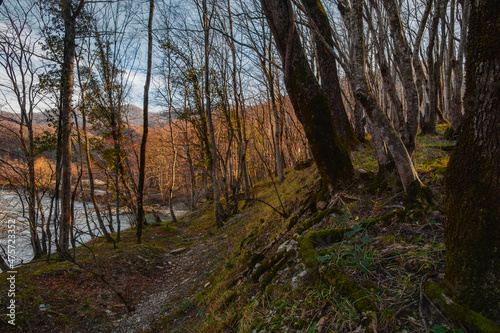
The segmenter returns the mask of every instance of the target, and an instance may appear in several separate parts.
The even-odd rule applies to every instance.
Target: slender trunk
[[[95,190],[93,169],[92,165],[90,147],[88,136],[87,127],[87,118],[85,93],[82,89],[81,94],[82,102],[81,107],[82,123],[82,127],[83,137],[85,148],[85,159],[87,166],[87,171],[89,180],[90,192],[91,199],[98,222],[100,230],[108,241],[114,243],[114,241],[111,236],[108,232],[105,226],[97,201],[95,194]],[[83,82],[79,82],[80,87],[84,86]],[[78,141],[80,142],[80,135],[78,131]],[[78,63],[77,61],[77,70],[79,71]],[[81,80],[80,75],[77,79]],[[83,157],[80,158],[83,160]],[[89,232],[91,231],[89,228]],[[83,165],[82,168],[83,171]]]
[[[45,254],[49,253],[48,252],[47,241],[48,243],[47,227],[44,209],[43,209],[40,197],[37,191],[36,195],[38,211],[41,219],[41,223],[42,239],[41,238],[42,252]]]
[[[433,0],[427,0],[427,4],[421,19],[415,40],[413,51],[413,65],[415,70],[416,78],[415,82],[418,93],[419,99],[419,108],[425,100],[424,96],[425,90],[423,87],[427,87],[427,82],[421,60],[419,56],[421,43],[428,19],[432,8]]]
[[[451,113],[451,131],[448,133],[450,137],[456,136],[460,133],[463,121],[462,85],[463,81],[463,62],[467,37],[467,33],[469,13],[470,0],[463,0],[462,14],[460,41],[456,59],[452,64],[453,70],[453,95]]]
[[[429,31],[429,41],[427,49],[428,82],[428,88],[427,86],[429,101],[429,109],[428,118],[424,113],[424,118],[421,124],[421,128],[422,134],[436,134],[436,125],[439,103],[438,104],[439,93],[441,58],[439,55],[437,60],[434,57],[434,50],[438,33],[438,26],[443,14],[443,12],[446,8],[447,0],[439,0],[435,6],[433,19]]]
[[[40,240],[38,234],[37,207],[36,193],[37,191],[35,179],[34,155],[32,151],[29,157],[28,155],[28,178],[28,212],[30,228],[31,241],[35,259],[39,258],[44,252],[41,247]],[[33,141],[31,141],[30,147],[33,145]]]
[[[146,150],[148,135],[148,130],[149,122],[148,118],[149,100],[149,93],[151,77],[152,65],[153,37],[152,27],[153,25],[153,16],[155,7],[154,4],[154,0],[149,1],[150,6],[149,10],[148,31],[148,48],[147,69],[146,80],[144,89],[143,112],[143,131],[140,149],[139,174],[137,205],[137,228],[136,232],[138,245],[142,242],[142,236],[143,226],[145,222],[144,201],[145,166],[146,162]]]
[[[371,122],[382,138],[394,160],[403,185],[405,193],[410,202],[416,200],[423,185],[420,180],[405,146],[395,131],[386,115],[383,111],[368,84],[365,69],[365,56],[363,26],[363,11],[362,2],[355,0],[351,9],[347,3],[339,3],[339,9],[350,33],[353,42],[352,71],[351,83],[355,95],[365,110]]]
[[[60,257],[64,259],[68,256],[70,228],[71,226],[71,162],[72,158],[71,143],[71,125],[72,101],[74,77],[73,73],[76,44],[75,42],[76,34],[76,20],[84,6],[85,1],[81,0],[76,8],[73,9],[73,0],[61,0],[62,14],[64,22],[64,37],[63,62],[61,70],[61,82],[60,127],[59,129],[61,138],[60,142],[61,164],[62,175],[61,184],[61,209],[60,232],[58,251]]]
[[[222,211],[222,205],[220,201],[220,196],[217,178],[217,148],[215,138],[215,130],[213,124],[211,105],[210,78],[210,41],[211,17],[209,14],[207,6],[207,0],[203,0],[202,7],[203,5],[203,18],[204,40],[204,67],[205,65],[204,73],[205,105],[205,111],[208,128],[208,131],[210,139],[210,145],[211,157],[209,161],[210,174],[212,185],[214,208],[214,215],[217,228],[221,228],[223,224]]]
[[[452,78],[453,64],[455,61],[455,42],[454,38],[455,22],[455,12],[456,2],[455,0],[451,0],[450,9],[450,17],[448,25],[448,40],[446,54],[446,64],[444,72],[445,88],[445,116],[446,117],[451,119],[451,115],[453,104],[453,93]]]
[[[394,47],[395,57],[399,70],[404,89],[406,104],[407,115],[406,119],[407,135],[402,137],[404,144],[411,158],[415,149],[415,138],[417,134],[419,113],[419,97],[416,85],[414,79],[414,74],[412,64],[412,52],[404,34],[401,19],[399,13],[399,6],[395,0],[384,0],[383,4],[389,17],[391,32],[394,42]],[[404,125],[404,116],[401,121]]]

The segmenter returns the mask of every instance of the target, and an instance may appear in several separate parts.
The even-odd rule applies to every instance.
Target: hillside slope
[[[282,185],[270,179],[254,186],[253,199],[240,202],[240,212],[229,219],[220,230],[215,228],[212,206],[208,202],[187,213],[174,225],[169,221],[147,227],[143,245],[134,245],[134,230],[127,231],[117,249],[99,239],[77,249],[77,263],[37,262],[20,268],[18,275],[18,325],[26,331],[49,332],[57,331],[102,332],[367,332],[425,332],[434,327],[436,333],[460,327],[448,319],[429,302],[422,291],[424,281],[440,282],[443,276],[445,260],[443,240],[442,177],[453,142],[436,137],[421,137],[416,160],[420,177],[434,192],[433,205],[423,207],[402,205],[403,193],[397,190],[382,190],[374,188],[376,166],[371,148],[353,154],[353,160],[360,174],[359,180],[327,201],[317,200],[317,194],[321,186],[315,167],[304,165],[302,170],[287,169]],[[0,282],[2,292],[7,287],[3,276]],[[5,325],[1,329],[17,330]]]

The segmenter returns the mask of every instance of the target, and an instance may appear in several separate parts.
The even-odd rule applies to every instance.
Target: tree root
[[[450,298],[445,293],[441,287],[434,283],[427,281],[423,283],[423,284],[426,297],[435,304],[452,319],[463,324],[476,332],[483,333],[491,333],[500,332],[500,324],[493,321],[466,307],[456,303]]]

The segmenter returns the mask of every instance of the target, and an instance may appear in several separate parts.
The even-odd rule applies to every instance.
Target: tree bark
[[[408,136],[402,139],[411,158],[415,149],[415,139],[418,130],[419,106],[419,98],[416,85],[414,79],[414,74],[412,66],[412,51],[408,43],[404,34],[401,19],[399,13],[399,7],[395,0],[384,0],[383,4],[386,11],[388,13],[392,37],[394,42],[394,49],[396,62],[399,68],[404,89],[406,103],[407,119],[401,119],[402,124],[406,124]]]
[[[147,70],[144,92],[143,107],[143,131],[140,149],[139,177],[138,186],[138,203],[137,226],[136,234],[137,238],[137,243],[140,244],[142,239],[142,230],[145,222],[144,201],[145,166],[146,162],[146,151],[148,135],[149,119],[148,121],[149,98],[149,93],[151,77],[152,65],[153,37],[153,32],[152,32],[154,9],[155,9],[154,0],[150,0],[148,27],[148,47]]]
[[[205,111],[208,128],[208,133],[210,137],[210,149],[211,155],[209,160],[210,174],[212,185],[214,208],[214,215],[217,228],[223,227],[222,207],[219,190],[217,176],[217,148],[215,138],[215,130],[213,124],[211,105],[210,80],[210,69],[209,65],[210,53],[210,39],[211,19],[211,15],[208,14],[207,0],[202,0],[204,40],[204,62],[205,106]]]
[[[428,82],[428,86],[427,88],[429,100],[429,110],[428,117],[425,117],[421,123],[421,134],[436,134],[436,124],[439,106],[438,99],[439,101],[440,69],[442,60],[440,55],[437,60],[434,57],[434,49],[438,33],[438,28],[439,22],[444,14],[446,9],[447,0],[437,0],[434,11],[434,14],[429,31],[429,43],[427,49]]]
[[[500,0],[489,1],[471,1],[466,63],[466,90],[464,98],[465,116],[462,132],[459,137],[456,147],[451,156],[446,176],[445,206],[447,214],[445,225],[446,264],[447,268],[443,285],[457,297],[457,301],[486,316],[495,321],[500,321],[500,161],[500,11]]]
[[[328,100],[316,79],[310,67],[302,46],[299,35],[295,28],[293,8],[289,0],[261,0],[262,7],[274,38],[282,61],[285,80],[285,85],[296,115],[303,127],[314,159],[316,163],[324,185],[331,192],[337,190],[341,185],[346,184],[354,177],[354,170],[347,150],[338,136],[331,114]]]
[[[352,150],[357,147],[359,142],[355,134],[346,112],[342,97],[342,93],[337,72],[337,66],[333,50],[333,39],[330,24],[324,8],[320,0],[302,0],[301,2],[307,14],[310,24],[313,28],[313,38],[315,45],[317,55],[322,88],[324,93],[328,99],[330,108],[338,134],[344,145]]]
[[[460,133],[463,121],[463,108],[462,95],[463,73],[463,62],[467,37],[467,31],[469,14],[470,0],[464,0],[462,8],[462,22],[460,40],[458,51],[456,59],[452,62],[453,78],[453,92],[451,112],[451,126],[448,135],[452,137],[460,135]]]
[[[408,200],[412,202],[416,200],[421,190],[424,186],[420,180],[409,155],[401,139],[397,134],[386,115],[381,108],[368,83],[365,70],[365,59],[364,40],[363,23],[362,19],[363,15],[363,1],[354,1],[351,9],[347,3],[339,2],[339,9],[350,33],[353,45],[352,68],[351,84],[355,95],[365,110],[373,126],[382,138],[394,160],[403,185],[404,190]]]
[[[63,62],[61,70],[61,86],[60,123],[59,127],[61,139],[60,144],[61,164],[62,175],[61,184],[61,222],[59,243],[57,251],[61,258],[65,258],[69,255],[68,251],[69,247],[69,239],[71,224],[71,162],[72,158],[71,143],[71,125],[72,101],[74,78],[73,71],[76,45],[75,41],[76,35],[76,20],[84,6],[85,1],[81,0],[74,10],[74,5],[72,0],[62,0],[61,4],[65,30],[63,40],[64,44],[63,57]]]

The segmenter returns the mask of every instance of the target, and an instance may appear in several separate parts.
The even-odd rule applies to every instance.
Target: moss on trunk
[[[426,281],[423,286],[426,296],[450,317],[454,320],[462,323],[469,328],[473,329],[475,332],[484,333],[493,333],[500,332],[500,325],[469,309],[468,308],[456,303],[446,295],[443,289],[436,284]]]
[[[456,296],[456,301],[496,321],[500,321],[500,146],[500,19],[500,0],[472,2],[467,54],[465,106],[466,114],[462,132],[450,159],[445,177],[445,206],[447,217],[445,224],[445,242],[447,254],[447,268],[443,285],[447,291]]]
[[[319,172],[324,183],[331,192],[348,183],[355,177],[354,170],[347,148],[341,142],[331,113],[329,103],[309,65],[308,59],[306,58],[299,34],[296,30],[292,6],[289,0],[280,0],[276,1],[262,0],[262,7],[276,42],[276,47],[280,55],[283,65],[285,86],[296,115],[302,125]]]

